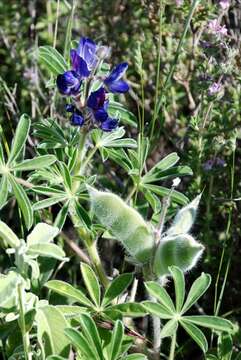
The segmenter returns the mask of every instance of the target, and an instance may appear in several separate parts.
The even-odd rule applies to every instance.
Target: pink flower
[[[219,23],[217,19],[213,19],[215,20],[212,20],[208,23],[208,27],[210,32],[216,35],[227,36],[227,29],[225,25],[221,26]]]
[[[224,10],[228,9],[230,5],[230,1],[228,0],[220,0],[219,3],[220,7]]]

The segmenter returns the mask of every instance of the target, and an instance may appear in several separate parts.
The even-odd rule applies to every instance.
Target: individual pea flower
[[[212,20],[208,23],[208,28],[210,32],[214,35],[223,36],[227,36],[227,29],[225,25],[222,26],[220,25],[218,20],[216,19]]]
[[[80,126],[81,128],[84,124],[84,118],[82,114],[75,106],[71,104],[67,104],[65,108],[66,108],[66,111],[72,114],[70,118],[70,120],[71,124],[75,126]]]
[[[227,10],[229,8],[230,4],[230,0],[221,0],[220,2],[219,0],[219,5],[223,10]]]
[[[97,62],[96,49],[96,44],[91,40],[87,38],[81,38],[77,49],[70,49],[71,70],[66,71],[62,74],[58,75],[57,80],[57,86],[59,91],[62,95],[71,96],[75,96],[79,94],[83,78],[85,78],[89,76],[92,70],[95,66]]]
[[[105,87],[100,87],[99,89],[91,93],[87,101],[87,105],[91,111],[95,121],[99,124],[100,128],[104,131],[111,131],[115,129],[118,125],[118,120],[110,117],[108,114],[108,110],[109,102],[106,98],[106,92],[104,88]]]
[[[221,92],[222,88],[222,85],[220,84],[221,83],[215,82],[209,86],[208,90],[208,94],[209,96],[213,96]]]
[[[105,78],[104,83],[110,92],[115,93],[124,93],[128,91],[129,90],[129,86],[125,81],[121,80],[122,77],[126,71],[128,67],[128,65],[125,61],[124,63],[121,63],[114,67],[114,68],[109,75]]]

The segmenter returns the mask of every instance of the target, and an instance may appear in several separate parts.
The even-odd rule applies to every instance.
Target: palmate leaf
[[[65,202],[63,201],[67,200],[65,192],[64,195],[59,195],[53,196],[49,198],[42,200],[39,201],[34,204],[33,205],[33,209],[34,211],[43,209],[51,206],[60,202]]]
[[[44,242],[43,243],[33,244],[28,247],[27,254],[33,256],[38,256],[47,257],[63,261],[64,260],[66,260],[65,256],[65,252],[58,246],[56,244],[50,243],[49,244]]]
[[[11,271],[6,275],[4,275],[0,274],[0,311],[2,309],[1,308],[6,309],[10,308],[16,305],[17,303],[17,288],[20,283],[24,281],[23,280],[19,274],[13,271]]]
[[[20,241],[18,237],[16,235],[11,229],[8,225],[1,221],[0,222],[0,238],[2,238],[9,247],[15,248],[19,247],[20,243]]]
[[[84,282],[90,296],[96,306],[100,306],[100,286],[97,278],[94,272],[89,265],[85,264],[86,263],[81,263],[81,271]]]
[[[147,360],[147,357],[145,355],[136,353],[137,354],[133,354],[127,355],[127,356],[122,359],[124,360]]]
[[[147,290],[150,295],[155,297],[160,303],[162,305],[171,313],[175,313],[175,308],[171,298],[165,289],[165,288],[160,285],[157,282],[151,281],[145,283],[145,286]]]
[[[32,226],[33,222],[33,210],[30,201],[27,196],[25,191],[20,184],[18,184],[14,177],[10,174],[8,176],[9,181],[11,185],[18,204],[21,210],[27,229],[28,229]]]
[[[8,180],[7,176],[2,176],[0,184],[0,209],[4,206],[7,200],[8,192]]]
[[[182,326],[190,336],[198,345],[201,348],[204,353],[207,352],[208,348],[208,343],[206,338],[202,331],[196,326],[193,324],[183,319],[183,320],[179,321]]]
[[[169,269],[174,281],[175,290],[176,304],[176,310],[178,313],[180,312],[183,305],[184,300],[185,296],[185,281],[183,272],[177,267],[175,266],[171,266]]]
[[[205,327],[214,330],[219,331],[232,332],[234,328],[233,329],[233,324],[228,320],[221,318],[222,317],[204,315],[200,315],[194,316],[196,315],[192,316],[184,316],[183,319],[187,322],[193,323],[199,326]]]
[[[141,303],[133,302],[129,302],[125,303],[118,304],[111,306],[107,306],[105,312],[114,311],[120,312],[122,316],[131,317],[133,318],[138,317],[142,317],[146,315],[147,314],[147,310],[145,308]]]
[[[59,231],[59,229],[53,226],[49,225],[45,223],[38,223],[34,228],[31,233],[27,236],[27,244],[30,245],[38,244],[47,243],[51,242],[58,233]]]
[[[110,350],[109,359],[112,360],[117,360],[120,353],[124,334],[124,329],[123,325],[121,321],[117,320],[114,327],[111,339],[110,345]]]
[[[145,301],[143,302],[142,303],[143,307],[147,310],[148,313],[155,315],[161,318],[162,319],[172,319],[173,317],[173,313],[168,310],[164,305],[155,302],[149,301]]]
[[[65,60],[61,54],[54,48],[50,46],[40,46],[38,50],[38,58],[40,62],[44,64],[46,68],[51,74],[56,75],[64,73],[68,68],[67,64]]]
[[[104,148],[124,148],[122,147],[136,148],[137,146],[136,141],[132,139],[126,138],[123,139],[124,134],[125,136],[125,131],[123,127],[121,127],[116,130],[109,133],[104,133],[102,132],[98,129],[93,130],[91,134],[96,147],[99,149]]]
[[[12,170],[17,171],[27,171],[40,169],[48,167],[56,161],[56,157],[53,155],[44,155],[42,156],[38,156],[32,159],[23,160],[23,161],[17,164],[12,167]]]
[[[170,337],[177,331],[178,326],[178,322],[175,318],[170,320],[163,326],[160,334],[161,338]]]
[[[95,306],[94,305],[84,294],[81,290],[77,289],[76,289],[71,285],[65,282],[58,280],[51,280],[45,284],[46,287],[51,290],[61,295],[71,299],[74,301],[84,305],[91,308]]]
[[[121,294],[125,289],[129,286],[133,279],[133,274],[131,273],[124,273],[126,274],[122,274],[113,280],[109,285],[104,294],[102,302],[102,306],[105,306],[111,303],[111,301]]]
[[[99,360],[99,356],[96,357],[96,354],[93,348],[88,342],[86,338],[78,331],[73,328],[67,328],[66,330],[65,328],[65,333],[73,345],[80,353],[84,360],[93,359]]]
[[[142,184],[142,187],[141,185],[140,189],[143,193],[147,190],[146,189],[161,197],[168,196],[170,193],[170,189],[167,188],[162,186],[150,184]],[[171,199],[175,202],[181,205],[186,205],[188,202],[189,201],[187,197],[183,194],[175,190],[171,192]]]
[[[56,227],[61,231],[65,223],[69,210],[69,202],[67,201],[61,209],[58,214],[55,220],[54,225]]]
[[[27,137],[30,129],[30,126],[31,122],[29,116],[25,114],[23,114],[20,118],[15,134],[11,148],[10,154],[8,160],[8,164],[10,164],[18,157],[26,142]]]
[[[64,333],[64,330],[69,326],[66,320],[59,310],[53,306],[49,305],[41,307],[37,309],[36,319],[37,325],[37,337],[39,342],[45,350],[45,357],[52,355],[59,355],[67,357],[70,349],[69,344],[70,343],[68,339]]]

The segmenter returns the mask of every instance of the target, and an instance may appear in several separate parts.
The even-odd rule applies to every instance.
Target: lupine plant
[[[165,101],[165,93],[173,76],[186,34],[199,1],[194,0],[189,8],[185,25],[177,50],[160,94],[157,85],[152,126],[149,135],[145,127],[144,77],[142,51],[139,43],[135,55],[136,68],[141,81],[142,104],[138,106],[138,118],[122,104],[125,94],[133,91],[128,76],[128,63],[124,62],[111,66],[111,48],[84,36],[78,41],[68,38],[63,56],[54,46],[40,46],[34,55],[40,66],[49,77],[45,87],[51,96],[50,116],[44,116],[33,122],[27,114],[20,115],[11,145],[3,134],[0,146],[0,209],[12,212],[18,221],[10,228],[3,214],[0,223],[0,244],[4,259],[0,276],[0,347],[3,359],[48,360],[109,360],[182,359],[182,345],[179,335],[182,331],[197,351],[197,359],[240,360],[240,355],[233,345],[237,325],[225,317],[218,316],[218,311],[208,315],[198,302],[208,292],[212,277],[204,272],[189,286],[190,274],[205,256],[205,245],[200,242],[193,229],[203,198],[200,176],[204,149],[202,133],[198,137],[199,158],[194,167],[197,178],[196,194],[190,199],[177,188],[195,173],[188,165],[178,164],[180,157],[175,151],[153,163],[148,162],[151,153],[156,121]],[[211,19],[200,44],[204,48],[202,69],[212,68],[213,76],[202,78],[202,103],[213,104],[223,91],[223,76],[218,69],[218,57],[230,62],[235,56],[228,51],[228,35],[226,26],[220,23],[220,19]],[[117,247],[122,261],[117,270],[113,264],[108,268],[103,254],[106,244]],[[207,115],[201,124],[199,109],[192,117],[190,130],[204,129],[210,109],[208,104]],[[222,167],[224,163],[216,155],[202,167],[208,171],[215,165]],[[128,179],[125,190],[118,182],[118,172]],[[75,276],[66,278],[65,269],[75,268]],[[229,8],[229,1],[219,1],[223,13]],[[175,1],[178,8],[183,6],[183,1]],[[60,108],[61,116],[57,116],[56,107]],[[70,239],[73,232],[76,240]],[[128,126],[135,130],[128,132]]]

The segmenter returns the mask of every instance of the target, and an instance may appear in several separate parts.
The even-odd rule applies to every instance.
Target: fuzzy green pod
[[[150,229],[147,224],[139,213],[128,205],[118,196],[112,193],[99,191],[89,186],[88,187],[92,210],[100,222],[111,234],[114,237],[121,242],[131,256],[138,261],[144,263],[150,259],[154,243],[154,237]]]
[[[176,215],[172,225],[168,230],[167,233],[169,235],[174,235],[185,234],[189,232],[195,220],[201,196],[202,195],[198,195],[195,199],[186,206],[181,209]]]
[[[184,272],[192,269],[197,263],[203,252],[204,248],[201,244],[196,241],[191,235],[185,234],[174,236],[167,236],[163,238],[160,242],[155,255],[153,266],[153,270],[155,274],[159,277],[164,276],[169,274],[168,267],[173,265],[178,267]]]

